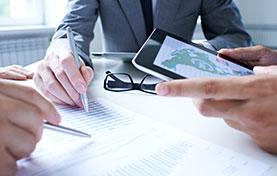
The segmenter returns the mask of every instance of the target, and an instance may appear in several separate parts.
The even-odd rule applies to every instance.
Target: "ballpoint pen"
[[[55,125],[48,122],[44,122],[44,127],[47,129],[54,130],[56,131],[65,133],[77,136],[90,138],[92,136],[88,134],[81,131],[80,131],[66,127],[58,125]]]
[[[72,53],[76,64],[79,69],[80,69],[81,65],[79,58],[79,57],[76,45],[74,39],[73,32],[72,34],[72,29],[69,27],[68,26],[66,30],[67,32],[67,37],[70,47]],[[82,104],[86,112],[89,112],[88,101],[87,95],[85,94],[80,94]]]

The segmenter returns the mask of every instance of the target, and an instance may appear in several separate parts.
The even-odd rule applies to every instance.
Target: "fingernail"
[[[77,91],[80,93],[86,93],[86,87],[83,83],[79,82],[77,82],[76,85]]]
[[[217,52],[219,53],[223,53],[228,52],[231,50],[229,49],[221,49]]]
[[[270,70],[267,70],[269,69],[261,66],[255,66],[253,69],[254,73],[257,74],[269,74],[270,72]]]
[[[158,85],[157,88],[157,94],[163,96],[165,96],[169,94],[169,90],[168,86],[164,83],[162,83]]]

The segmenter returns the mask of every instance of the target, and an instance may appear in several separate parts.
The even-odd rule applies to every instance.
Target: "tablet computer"
[[[179,37],[159,29],[155,29],[151,35],[136,55],[132,61],[135,67],[145,72],[153,75],[159,78],[166,80],[177,79],[190,78],[213,77],[240,76],[249,75],[253,74],[253,68],[250,67],[236,60],[222,55],[218,55],[216,51],[211,50],[194,43],[190,41],[187,41]]]

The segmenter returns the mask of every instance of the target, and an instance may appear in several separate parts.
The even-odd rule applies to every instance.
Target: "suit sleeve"
[[[52,39],[52,43],[48,49],[52,49],[64,45],[64,47],[68,47],[67,41],[65,40],[66,36],[66,29],[69,25],[71,27],[73,32],[79,54],[85,63],[87,65],[92,67],[92,63],[89,56],[89,47],[90,43],[94,36],[93,31],[96,21],[98,17],[98,13],[99,5],[98,0],[70,0],[68,6],[67,12],[64,18],[58,27]]]
[[[247,33],[245,28],[242,22],[240,13],[234,2],[231,0],[203,0],[201,10],[201,18],[202,28],[205,36],[209,43],[217,50],[224,48],[231,48],[251,46],[252,45],[251,36]]]

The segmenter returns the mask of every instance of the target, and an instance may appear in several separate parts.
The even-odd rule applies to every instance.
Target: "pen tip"
[[[87,112],[88,114],[89,110],[88,107],[85,106],[84,108],[85,112]]]

